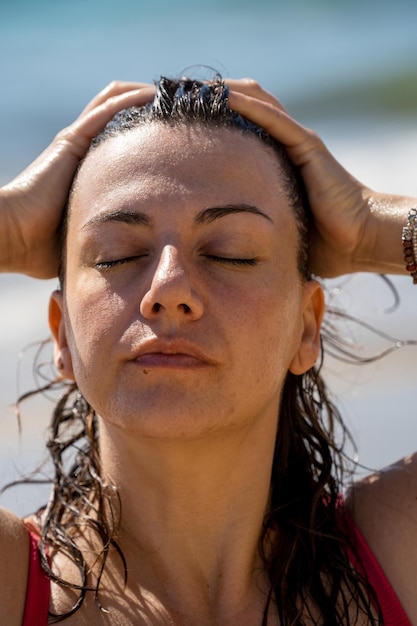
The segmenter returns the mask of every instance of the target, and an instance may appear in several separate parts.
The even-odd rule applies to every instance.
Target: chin
[[[190,398],[188,394],[178,392],[174,394],[139,394],[130,398],[124,393],[121,402],[114,402],[108,411],[103,406],[98,412],[102,420],[136,437],[189,440],[224,435],[229,429],[235,431],[238,427],[238,422],[230,411],[225,411],[225,402],[217,402],[212,399]]]

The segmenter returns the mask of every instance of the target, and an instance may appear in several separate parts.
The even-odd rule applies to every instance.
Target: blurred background
[[[152,81],[162,74],[177,75],[195,63],[213,67],[226,77],[253,76],[283,101],[287,108],[305,124],[315,128],[345,167],[368,185],[382,191],[417,195],[417,4],[412,0],[269,0],[155,0],[146,2],[139,0],[0,0],[0,183],[6,183],[40,153],[59,129],[71,122],[93,95],[113,79]],[[392,279],[401,301],[396,307],[393,292],[380,278],[361,275],[329,282],[326,286],[331,306],[342,307],[391,337],[377,336],[355,324],[329,318],[329,322],[361,359],[394,347],[390,355],[369,365],[350,365],[326,356],[324,373],[358,446],[360,475],[389,464],[417,448],[417,347],[403,346],[405,340],[417,340],[417,289],[406,276]],[[18,395],[35,387],[32,370],[37,341],[48,337],[46,318],[48,297],[56,281],[39,281],[15,275],[0,275],[0,485],[36,468],[43,455],[43,439],[53,404],[47,399],[30,400],[22,405],[22,434],[19,430],[13,406]],[[0,503],[23,515],[43,503],[48,493],[42,486],[9,490],[0,499]],[[47,348],[42,358],[46,362],[51,355]]]

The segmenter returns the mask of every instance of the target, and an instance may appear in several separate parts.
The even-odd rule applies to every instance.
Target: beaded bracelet
[[[417,284],[417,208],[413,207],[409,211],[407,218],[407,223],[402,230],[402,242],[404,253],[404,258],[406,265],[406,269],[410,274],[413,280],[413,284]]]

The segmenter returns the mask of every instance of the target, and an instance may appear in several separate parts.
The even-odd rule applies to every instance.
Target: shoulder
[[[5,618],[7,618],[7,624],[11,626],[21,624],[25,600],[29,557],[29,544],[27,531],[21,519],[0,507],[0,623],[6,623]]]
[[[417,453],[355,484],[347,498],[347,505],[354,520],[385,573],[405,610],[413,622],[417,620],[417,597],[415,593],[415,582],[417,575]]]

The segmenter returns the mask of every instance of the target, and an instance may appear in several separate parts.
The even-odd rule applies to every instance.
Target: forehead
[[[80,219],[88,220],[111,204],[146,205],[151,209],[154,204],[160,206],[162,202],[194,203],[197,211],[203,206],[238,202],[267,208],[280,214],[282,219],[291,214],[281,166],[273,149],[265,145],[256,137],[245,135],[235,129],[188,126],[173,127],[160,123],[152,123],[106,140],[89,154],[80,169],[71,198],[71,220],[74,209]]]

